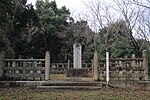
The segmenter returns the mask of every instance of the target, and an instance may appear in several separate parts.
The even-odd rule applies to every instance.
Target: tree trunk
[[[141,57],[140,49],[138,44],[136,40],[135,39],[132,34],[132,30],[130,30],[130,38],[132,43],[134,47],[136,56],[139,58]]]

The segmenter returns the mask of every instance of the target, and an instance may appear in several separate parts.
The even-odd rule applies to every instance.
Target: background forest
[[[70,16],[71,11],[64,6],[58,9],[56,2],[47,0],[43,1],[41,0],[37,0],[35,7],[31,4],[26,4],[27,0],[0,0],[0,51],[6,51],[6,58],[16,58],[21,55],[25,58],[45,58],[45,51],[48,50],[51,52],[51,62],[66,62],[69,58],[72,62],[73,54],[73,42],[80,42],[82,45],[83,62],[91,62],[93,57],[93,53],[96,49],[98,51],[101,59],[105,58],[105,52],[108,51],[110,52],[110,57],[123,57],[127,56],[129,57],[134,53],[137,57],[141,57],[141,52],[144,48],[150,52],[149,32],[150,30],[149,18],[149,13],[150,7],[146,5],[142,4],[135,0],[128,0],[128,3],[123,0],[113,0],[118,8],[118,9],[122,15],[122,18],[116,19],[117,20],[112,20],[107,10],[105,10],[106,15],[105,18],[106,20],[104,25],[103,22],[102,17],[99,10],[100,3],[95,3],[95,5],[86,5],[93,14],[93,18],[96,18],[95,24],[99,24],[98,27],[98,31],[95,31],[89,27],[87,19],[75,21],[75,19]],[[140,10],[134,9],[130,6],[133,5]],[[136,35],[140,36],[139,39]],[[143,11],[140,11],[142,7]],[[131,7],[133,9],[128,9]],[[123,5],[119,4],[123,3]]]

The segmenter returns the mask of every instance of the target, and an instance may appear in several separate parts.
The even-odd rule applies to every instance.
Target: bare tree
[[[86,15],[86,16],[94,28],[93,28],[96,33],[97,33],[99,29],[104,29],[102,28],[108,27],[113,23],[118,21],[119,20],[124,20],[126,23],[127,27],[128,27],[126,32],[124,35],[125,37],[130,38],[130,40],[132,43],[135,50],[136,56],[139,57],[141,56],[141,51],[146,42],[144,41],[149,41],[149,29],[150,25],[148,20],[150,7],[150,1],[148,0],[112,0],[108,2],[107,0],[107,2],[104,0],[88,0],[90,1],[83,2],[86,6],[89,11],[88,12]],[[105,38],[105,47],[107,52],[109,47],[110,49],[111,45],[109,43],[110,40],[111,42],[111,38],[109,41],[108,37],[112,29],[107,28],[107,30]],[[138,40],[141,39],[145,39],[142,44],[144,45],[139,45]],[[97,34],[95,34],[95,45],[97,41]],[[119,27],[115,26],[116,27],[115,31],[116,30],[118,29],[118,33],[120,31]]]
[[[130,37],[130,39],[135,49],[135,52],[138,58],[139,57],[141,56],[140,49],[140,48],[137,41],[135,37],[137,36],[135,35],[139,35],[139,32],[134,31],[136,30],[138,26],[137,25],[139,24],[137,24],[140,18],[140,16],[143,11],[143,10],[140,6],[136,5],[132,5],[134,4],[130,3],[130,0],[112,0],[115,2],[116,6],[116,7],[115,9],[120,12],[120,13],[122,17],[126,22],[129,30],[128,31],[126,34],[127,37]]]
[[[150,41],[149,36],[150,38],[150,12],[149,14],[150,10],[150,1],[148,0],[130,0],[130,4],[138,6],[143,9],[143,10],[139,17],[138,23],[138,27],[136,31],[138,34],[140,38],[144,39],[143,44],[140,48],[140,51],[144,45],[147,45],[150,49],[150,44],[148,42]]]
[[[148,0],[128,0],[130,4],[138,5],[139,6],[150,9],[150,1]]]
[[[88,2],[83,2],[86,6],[88,10],[88,12],[86,16],[87,17],[91,20],[89,20],[91,24],[91,27],[92,25],[94,32],[95,30],[95,35],[94,40],[95,48],[96,50],[96,45],[98,38],[96,37],[98,37],[98,33],[99,29],[102,29],[106,27],[109,27],[109,25],[115,22],[114,17],[115,19],[114,15],[115,17],[115,12],[112,13],[112,6],[114,6],[110,4],[112,3],[106,4],[107,3],[100,0],[93,0]],[[110,46],[109,43],[110,39],[109,41],[108,37],[111,30],[109,29],[111,28],[107,28],[107,32],[105,33],[105,37],[99,37],[100,38],[105,38],[105,48],[107,52]]]

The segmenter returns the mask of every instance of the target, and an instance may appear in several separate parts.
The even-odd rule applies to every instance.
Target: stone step
[[[62,81],[58,82],[60,81],[56,82],[46,82],[42,83],[41,87],[42,86],[102,86],[103,83],[99,82],[72,82]]]
[[[43,90],[47,90],[45,91],[50,90],[98,90],[102,88],[103,87],[97,86],[37,86],[37,89]]]
[[[101,82],[79,82],[65,81],[48,81],[41,84],[42,85],[37,86],[37,89],[44,90],[50,90],[54,89],[61,90],[96,90],[101,89],[104,84]]]

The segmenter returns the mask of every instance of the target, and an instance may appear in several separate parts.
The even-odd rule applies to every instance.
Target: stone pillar
[[[94,60],[92,58],[91,62],[92,74],[94,74]]]
[[[147,80],[148,80],[148,57],[147,50],[143,50],[142,54],[143,56],[143,62],[144,74],[144,79]]]
[[[81,69],[82,67],[82,59],[81,61],[82,57],[82,48],[80,43],[74,43],[73,48],[73,68],[77,69]]]
[[[70,60],[68,60],[68,71],[70,68]]]
[[[48,51],[46,51],[45,60],[45,80],[49,80],[50,78],[50,52]]]
[[[98,54],[96,50],[94,53],[94,57],[93,61],[94,59],[93,64],[93,73],[94,71],[93,75],[94,77],[93,76],[94,80],[94,81],[98,81],[99,77],[97,76],[99,76],[98,69]]]
[[[132,54],[132,59],[135,59],[131,61],[133,62],[131,63],[132,65],[132,67],[136,67],[135,57],[136,59],[135,54]]]
[[[135,57],[136,59],[135,54],[132,54],[132,59],[133,59],[131,63],[131,68],[130,73],[132,76],[131,75],[130,79],[135,80],[134,75],[133,77],[133,72],[135,72],[135,70],[133,70],[136,66],[136,64]]]
[[[5,60],[5,52],[1,52],[0,55],[0,79],[3,78],[3,73],[4,75],[3,71],[4,66],[5,68],[4,58]]]

